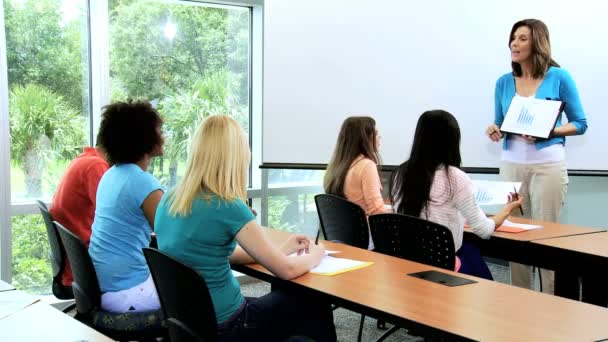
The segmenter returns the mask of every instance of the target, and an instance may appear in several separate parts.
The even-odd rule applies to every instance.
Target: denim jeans
[[[218,325],[218,341],[282,341],[291,336],[305,336],[316,341],[325,341],[332,342],[336,341],[336,335],[332,312],[330,304],[320,302],[313,297],[295,293],[274,287],[270,293],[258,298],[246,298],[244,307],[232,316],[229,320]]]

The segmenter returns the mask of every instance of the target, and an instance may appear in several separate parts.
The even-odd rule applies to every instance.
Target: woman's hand
[[[494,124],[490,124],[492,125],[489,125],[486,131],[486,134],[492,141],[497,142],[503,137],[498,126]]]
[[[317,266],[325,255],[325,249],[324,245],[320,242],[317,244],[311,243],[307,251],[314,259],[315,261],[315,266]]]
[[[522,137],[529,143],[534,143],[536,140],[536,138],[531,136],[525,135],[521,135],[521,137]]]
[[[516,193],[513,192],[509,194],[508,202],[505,206],[509,212],[509,213],[515,209],[520,208],[523,204],[523,197]]]
[[[296,253],[299,255],[303,253],[308,253],[309,247],[311,243],[310,239],[306,236],[301,234],[293,234],[284,242],[280,249],[286,255],[290,255]]]

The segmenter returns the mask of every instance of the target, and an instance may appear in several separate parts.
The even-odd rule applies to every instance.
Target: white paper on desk
[[[331,274],[342,271],[358,267],[369,263],[350,259],[341,258],[337,258],[327,255],[322,259],[321,263],[310,271],[311,273],[322,274]]]
[[[508,197],[510,193],[514,192],[514,190],[519,191],[522,182],[507,182],[497,181],[477,180],[473,180],[474,190],[474,195],[476,200],[479,205],[497,205],[506,204],[508,201]]]
[[[0,292],[0,320],[26,307],[39,301],[37,298],[21,291],[15,290]]]
[[[533,98],[527,98],[519,96],[514,96],[500,128],[504,132],[526,135],[543,138],[548,138],[556,123],[557,116],[561,111],[562,105],[562,101],[545,100]]]
[[[509,227],[517,228],[525,230],[532,230],[542,228],[542,226],[538,225],[523,224],[512,222],[508,220],[505,220],[502,225],[502,226]]]

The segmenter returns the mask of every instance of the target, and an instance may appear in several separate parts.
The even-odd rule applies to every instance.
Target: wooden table
[[[342,251],[336,256],[365,261],[375,262],[372,266],[330,277],[313,274],[307,274],[290,281],[281,281],[260,265],[240,265],[233,267],[238,271],[260,279],[285,286],[298,291],[307,291],[348,309],[406,327],[413,328],[418,332],[451,340],[510,341],[545,341],[597,341],[608,337],[608,310],[595,306],[443,270],[440,271],[479,281],[475,284],[455,287],[448,287],[411,277],[405,274],[437,268],[340,244],[325,242],[327,249]],[[285,239],[286,233],[270,230],[268,235],[276,242]]]
[[[581,278],[583,283],[582,294],[582,301],[604,306],[608,305],[608,276],[606,272],[608,269],[608,232],[601,232],[603,233],[581,235],[532,241],[532,244],[537,252],[542,255],[556,256],[558,260],[554,261],[560,269],[575,275]],[[562,286],[556,283],[556,287],[565,287],[560,290],[561,294],[568,298],[578,298],[579,287],[574,284],[576,286]],[[549,264],[548,260],[544,263]]]
[[[3,341],[74,341],[109,342],[113,340],[47,304],[41,302],[37,302],[11,315],[0,321],[0,329]]]
[[[543,227],[542,228],[520,233],[515,233],[495,232],[490,239],[484,240],[475,235],[469,228],[465,229],[464,239],[479,246],[483,255],[521,263],[556,270],[560,269],[559,258],[552,255],[544,255],[537,250],[537,246],[530,242],[549,239],[601,233],[606,231],[605,229],[585,227],[527,219],[516,217],[509,217],[510,221],[519,223],[539,225]]]
[[[527,219],[516,217],[508,217],[512,222],[539,225],[543,228],[520,233],[495,232],[489,240],[481,239],[465,228],[464,240],[476,244],[481,250],[482,255],[539,267],[555,271],[555,295],[578,300],[578,295],[572,285],[576,282],[581,270],[578,265],[568,262],[563,251],[552,248],[541,248],[537,242],[558,238],[565,239],[575,239],[586,236],[590,239],[599,234],[605,233],[605,229],[585,227]]]
[[[1,280],[0,281],[0,292],[7,291],[15,290],[15,288],[11,285]]]

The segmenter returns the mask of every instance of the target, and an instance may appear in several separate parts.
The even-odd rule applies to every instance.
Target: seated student
[[[450,228],[453,235],[456,253],[461,263],[459,272],[492,280],[491,273],[475,246],[463,242],[463,229],[465,220],[476,235],[486,239],[490,237],[496,228],[500,226],[512,211],[522,205],[522,200],[509,200],[500,213],[491,218],[487,218],[475,200],[473,184],[467,174],[461,170],[460,141],[460,130],[457,120],[448,112],[441,110],[432,110],[422,114],[418,121],[409,160],[400,165],[393,175],[391,189],[391,198],[396,212],[423,218]]]
[[[324,189],[326,193],[344,198],[361,206],[368,216],[392,211],[385,207],[382,195],[382,187],[377,165],[380,161],[379,151],[380,143],[380,137],[373,118],[364,116],[360,117],[349,117],[343,122],[333,154],[324,177]],[[370,234],[370,239],[368,249],[374,249],[373,241]]]
[[[157,111],[147,102],[129,102],[114,103],[104,108],[97,141],[105,148],[108,161],[113,165],[103,176],[99,184],[96,198],[97,202],[89,250],[97,275],[102,293],[101,302],[102,309],[114,312],[141,311],[155,310],[161,307],[142,249],[150,244],[157,205],[163,195],[163,191],[159,181],[146,171],[152,157],[161,155],[163,142],[161,127],[162,121]]]
[[[53,198],[49,211],[54,220],[60,223],[75,234],[88,246],[90,238],[96,203],[96,193],[100,179],[109,167],[105,157],[105,151],[98,143],[96,147],[85,147],[83,152],[71,162],[61,179]],[[66,264],[61,276],[61,283],[65,286],[71,286],[73,281],[72,271],[67,259]]]
[[[194,268],[207,283],[217,317],[219,341],[280,341],[291,335],[308,336],[317,341],[335,341],[336,337],[331,308],[304,294],[294,295],[283,289],[275,289],[270,293],[259,298],[244,298],[240,291],[239,284],[231,272],[230,263],[239,264],[258,262],[282,279],[291,279],[306,273],[320,262],[324,254],[323,244],[315,245],[306,236],[294,235],[279,248],[270,243],[245,201],[250,153],[245,132],[236,121],[227,116],[211,116],[198,128],[193,140],[184,177],[175,188],[162,198],[156,214],[156,231],[159,249]],[[292,252],[307,252],[297,257],[288,257]]]

